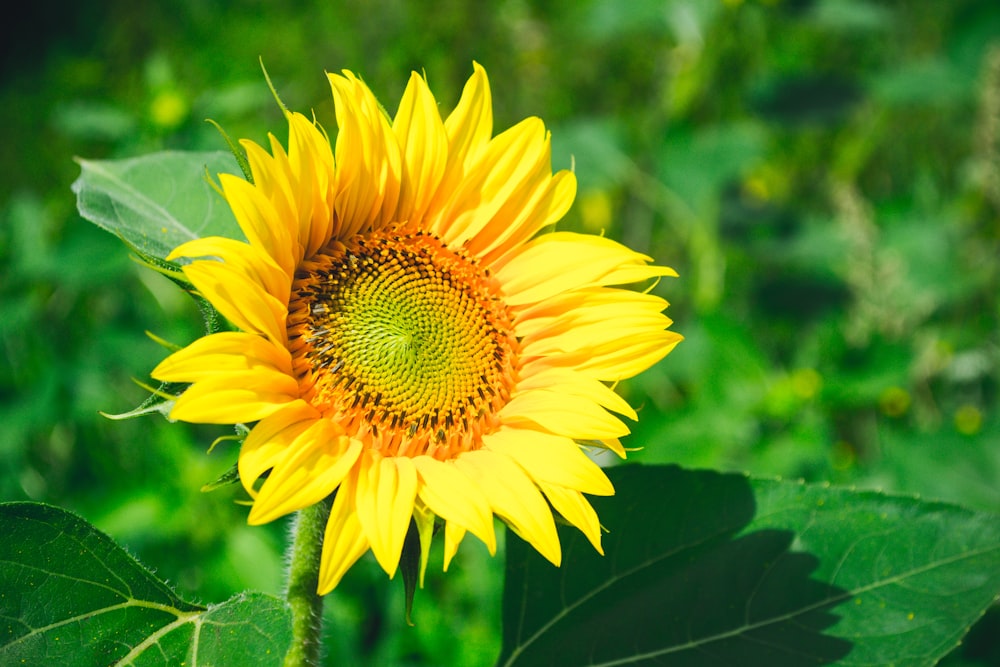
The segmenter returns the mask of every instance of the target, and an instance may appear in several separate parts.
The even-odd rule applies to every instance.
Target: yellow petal
[[[426,569],[432,544],[435,527],[436,518],[434,513],[418,500],[415,506],[413,515],[414,523],[416,527],[420,545],[419,585],[422,589],[424,584]]]
[[[268,134],[272,156],[271,164],[275,175],[274,190],[268,194],[272,199],[281,225],[288,230],[289,246],[294,267],[298,265],[306,256],[309,219],[314,193],[311,180],[301,184],[289,154],[273,134]],[[290,135],[293,125],[294,114],[285,114],[290,122]]]
[[[303,257],[311,257],[330,241],[332,229],[332,212],[335,193],[335,179],[332,153],[328,142],[311,121],[300,113],[288,113],[289,135],[288,158],[290,172],[295,184],[295,193],[298,212],[297,238]]]
[[[524,375],[540,372],[544,369],[556,367],[566,367],[603,381],[616,381],[629,378],[648,368],[665,356],[684,338],[673,331],[658,331],[634,336],[626,341],[615,341],[607,342],[577,351],[532,358],[527,360],[522,371]]]
[[[517,385],[518,392],[534,389],[545,389],[562,394],[569,394],[588,399],[605,408],[623,415],[634,421],[638,418],[635,412],[625,400],[606,385],[592,377],[577,372],[571,368],[547,368],[535,373],[526,373],[522,368],[522,376]]]
[[[151,373],[154,378],[168,382],[195,382],[217,376],[250,371],[272,372],[291,376],[291,356],[286,348],[274,344],[262,336],[241,332],[220,332],[200,338],[164,359]]]
[[[626,349],[634,347],[634,343],[650,337],[654,340],[664,340],[670,338],[663,336],[665,327],[670,324],[670,320],[659,313],[635,314],[617,319],[603,319],[593,316],[599,313],[575,313],[583,316],[574,318],[569,315],[564,322],[558,322],[546,333],[540,332],[529,340],[523,341],[522,353],[527,358],[580,351],[589,351],[611,347]]]
[[[270,293],[259,283],[246,277],[241,271],[222,262],[210,260],[198,260],[182,267],[186,277],[205,298],[229,321],[245,332],[262,334],[278,345],[284,345],[287,339],[286,323],[287,313],[287,294],[280,300]]]
[[[249,244],[231,239],[219,237],[205,237],[179,245],[170,253],[169,258],[185,257],[193,259],[206,258],[210,260],[221,259],[226,266],[238,272],[248,280],[259,285],[270,294],[286,305],[291,286],[291,277],[279,267],[269,255]]]
[[[466,231],[468,238],[464,243],[471,253],[481,257],[512,235],[520,235],[529,223],[535,223],[530,213],[545,197],[552,179],[549,135],[543,130],[540,141],[536,141],[526,149],[517,149],[521,156],[502,183],[483,186],[482,191],[485,201],[479,206]],[[477,165],[466,179],[475,182],[477,170],[483,166]],[[502,161],[497,161],[496,170],[502,170],[505,166]],[[486,175],[495,173],[491,167]],[[503,134],[493,141],[499,142]],[[484,160],[491,157],[488,151]]]
[[[343,226],[335,232],[338,238],[347,238],[357,233],[379,228],[393,221],[398,201],[402,164],[399,145],[380,106],[366,85],[352,73],[345,70],[342,75],[332,74],[328,75],[333,93],[339,130],[336,142],[335,159],[340,176],[335,210]]]
[[[276,413],[289,403],[299,399],[298,385],[294,379],[284,374],[260,369],[243,372],[234,372],[207,378],[194,383],[179,396],[170,412],[170,418],[195,423],[228,424],[254,422]]]
[[[295,237],[296,232],[295,223],[297,219],[295,203],[287,158],[284,149],[276,137],[269,133],[268,138],[273,151],[280,159],[268,153],[263,147],[248,139],[241,140],[240,144],[244,149],[251,169],[252,183],[235,176],[228,176],[237,196],[243,196],[251,191],[257,199],[258,203],[251,203],[252,208],[261,208],[273,222],[272,228],[268,229],[259,223],[255,224],[253,233],[266,239],[278,233],[281,253],[291,259],[294,248],[291,242]],[[250,233],[244,230],[252,244],[256,242]],[[289,266],[293,267],[297,260],[290,260]],[[220,175],[221,182],[228,180],[224,175]]]
[[[325,531],[319,575],[318,592],[322,596],[333,590],[353,564],[369,550],[369,544],[357,516],[355,505],[355,490],[358,472],[356,467],[342,484],[335,498]]]
[[[605,555],[601,543],[601,528],[597,514],[583,495],[577,491],[550,484],[540,483],[540,487],[554,508],[559,514],[582,532],[600,554]]]
[[[445,529],[445,539],[443,563],[443,571],[447,572],[450,563],[456,554],[461,542],[464,538],[466,531],[464,528],[454,522],[446,522]]]
[[[610,272],[602,278],[599,284],[604,285],[622,285],[632,283],[645,281],[652,277],[659,277],[663,276],[672,277],[678,277],[677,272],[673,268],[662,266],[645,266],[638,263],[632,264],[624,264]]]
[[[392,125],[402,151],[404,169],[396,220],[418,223],[433,199],[445,170],[448,153],[448,139],[435,100],[423,78],[413,72]]]
[[[547,340],[573,332],[579,327],[590,326],[603,323],[607,328],[619,329],[619,323],[628,326],[631,331],[646,329],[658,330],[667,328],[672,322],[662,311],[669,305],[666,301],[651,294],[607,287],[597,287],[568,291],[519,310],[515,317],[515,332],[519,339],[530,342]],[[623,334],[618,337],[624,339],[629,336]]]
[[[379,564],[392,577],[397,569],[406,534],[412,517],[417,490],[417,473],[412,460],[406,457],[383,457],[373,452],[366,451],[362,457],[356,494],[356,506],[363,531]]]
[[[332,493],[354,465],[362,449],[361,443],[346,436],[328,419],[318,419],[292,442],[286,456],[277,462],[258,494],[247,520],[252,525],[267,523],[286,514],[320,502]]]
[[[535,485],[521,467],[505,455],[485,450],[464,453],[455,459],[455,465],[481,487],[496,514],[502,518],[516,532],[552,563],[559,566],[561,558],[561,551],[551,511]]]
[[[499,266],[506,263],[506,256],[546,227],[555,223],[564,217],[570,208],[576,194],[577,183],[575,175],[571,171],[563,170],[552,176],[538,198],[527,204],[523,210],[510,212],[511,219],[508,221],[499,216],[495,220],[506,226],[492,230],[486,229],[477,239],[489,239],[489,245],[484,246],[480,254],[484,263],[490,266]]]
[[[493,117],[490,87],[485,70],[477,63],[473,63],[474,72],[465,85],[459,103],[446,120],[444,124],[448,140],[448,161],[435,204],[435,208],[440,208],[464,176],[468,167],[479,159],[480,152],[488,143],[492,134]]]
[[[287,201],[276,192],[268,196],[260,181],[265,178],[259,167],[255,176],[256,185],[230,174],[220,174],[219,178],[226,198],[238,223],[251,245],[268,254],[288,276],[292,276],[297,261],[293,256],[292,238],[286,215]],[[274,162],[259,146],[250,142],[244,142],[249,157],[256,155],[266,156],[268,167]],[[287,185],[287,180],[276,177],[271,178]],[[279,203],[283,204],[280,210],[275,206]],[[281,186],[275,186],[280,194]]]
[[[600,467],[586,456],[574,441],[565,437],[524,429],[503,428],[494,433],[484,436],[484,447],[488,450],[504,454],[518,463],[535,482],[544,482],[595,495],[611,495],[615,492],[612,484]]]
[[[428,456],[417,456],[413,460],[419,476],[418,496],[423,503],[438,516],[450,522],[455,523],[472,532],[485,543],[491,554],[495,553],[496,543],[492,513],[489,502],[477,486],[451,463],[438,461]]]
[[[299,400],[288,404],[255,425],[243,442],[238,459],[238,468],[241,481],[250,495],[255,496],[254,484],[263,473],[272,468],[288,453],[288,449],[298,436],[313,424],[320,415],[305,401]]]
[[[500,413],[502,422],[513,427],[521,427],[532,428],[536,425],[552,433],[575,439],[595,439],[616,438],[627,434],[629,430],[623,423],[587,398],[541,389],[532,389],[515,394]]]
[[[535,303],[570,290],[594,286],[625,283],[624,278],[635,281],[666,275],[675,275],[674,271],[667,267],[648,265],[649,258],[633,251],[618,243],[603,237],[566,232],[554,232],[542,236],[524,245],[516,252],[511,253],[510,259],[496,270],[496,274],[503,287],[506,302],[513,306]]]
[[[529,117],[492,139],[474,164],[469,167],[461,182],[454,187],[450,199],[427,223],[428,227],[450,245],[461,246],[475,237],[505,205],[513,197],[513,206],[523,206],[539,188],[540,176],[536,165],[548,156],[548,142],[542,120]]]

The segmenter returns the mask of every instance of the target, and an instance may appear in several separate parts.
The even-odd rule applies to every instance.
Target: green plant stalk
[[[284,667],[319,667],[320,663],[323,597],[317,594],[318,579],[324,533],[332,502],[332,497],[299,511],[292,529],[293,537],[289,552],[288,586],[286,597],[292,613],[292,642],[284,662]]]

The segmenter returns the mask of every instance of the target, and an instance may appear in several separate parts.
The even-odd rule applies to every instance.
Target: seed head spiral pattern
[[[384,230],[336,244],[305,263],[298,271],[289,307],[289,344],[312,403],[356,436],[370,436],[372,448],[383,454],[412,456],[428,454],[442,460],[476,447],[480,436],[496,426],[496,415],[510,396],[516,340],[495,280],[473,260],[446,247],[438,238],[421,230]]]

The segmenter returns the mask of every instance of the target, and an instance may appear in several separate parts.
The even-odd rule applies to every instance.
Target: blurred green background
[[[98,414],[129,411],[147,395],[138,385],[164,353],[143,331],[182,343],[199,336],[201,324],[193,303],[159,276],[134,264],[119,241],[78,218],[70,185],[80,171],[71,158],[124,158],[162,149],[223,149],[210,117],[236,138],[287,134],[261,73],[261,57],[285,103],[335,127],[325,72],[348,68],[362,75],[392,113],[411,69],[425,72],[444,112],[451,110],[476,59],[491,75],[497,130],[536,114],[552,129],[555,167],[575,166],[580,186],[577,204],[561,228],[605,232],[679,270],[681,277],[657,285],[686,341],[662,363],[620,388],[641,413],[627,446],[643,448],[632,458],[890,490],[1000,511],[998,276],[1000,240],[1000,5],[993,0],[939,2],[843,0],[637,0],[289,2],[40,2],[24,4],[0,47],[0,169],[0,500],[36,499],[74,509],[116,538],[190,599],[213,603],[247,587],[281,593],[285,523],[249,529],[236,488],[201,494],[198,489],[231,466],[237,450],[229,443],[205,450],[226,428],[170,424],[156,417],[114,423]],[[501,565],[470,537],[447,575],[439,574],[440,553],[416,605],[414,629],[404,626],[401,580],[389,581],[367,557],[327,600],[329,664],[488,665],[498,653]],[[990,639],[1000,626],[992,612],[948,665],[1000,665],[1000,650]]]

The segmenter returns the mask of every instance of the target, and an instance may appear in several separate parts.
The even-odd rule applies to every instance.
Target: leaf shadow
[[[662,665],[672,667],[716,667],[735,665],[813,666],[833,663],[851,652],[852,643],[823,633],[839,620],[831,609],[846,598],[848,592],[811,577],[821,563],[816,556],[798,549],[793,530],[769,529],[743,532],[757,512],[753,491],[746,477],[668,467],[625,466],[615,474],[616,497],[595,499],[594,505],[609,533],[605,539],[606,557],[599,556],[576,531],[561,530],[565,564],[555,569],[518,538],[508,533],[508,580],[504,602],[504,647],[498,665]]]

